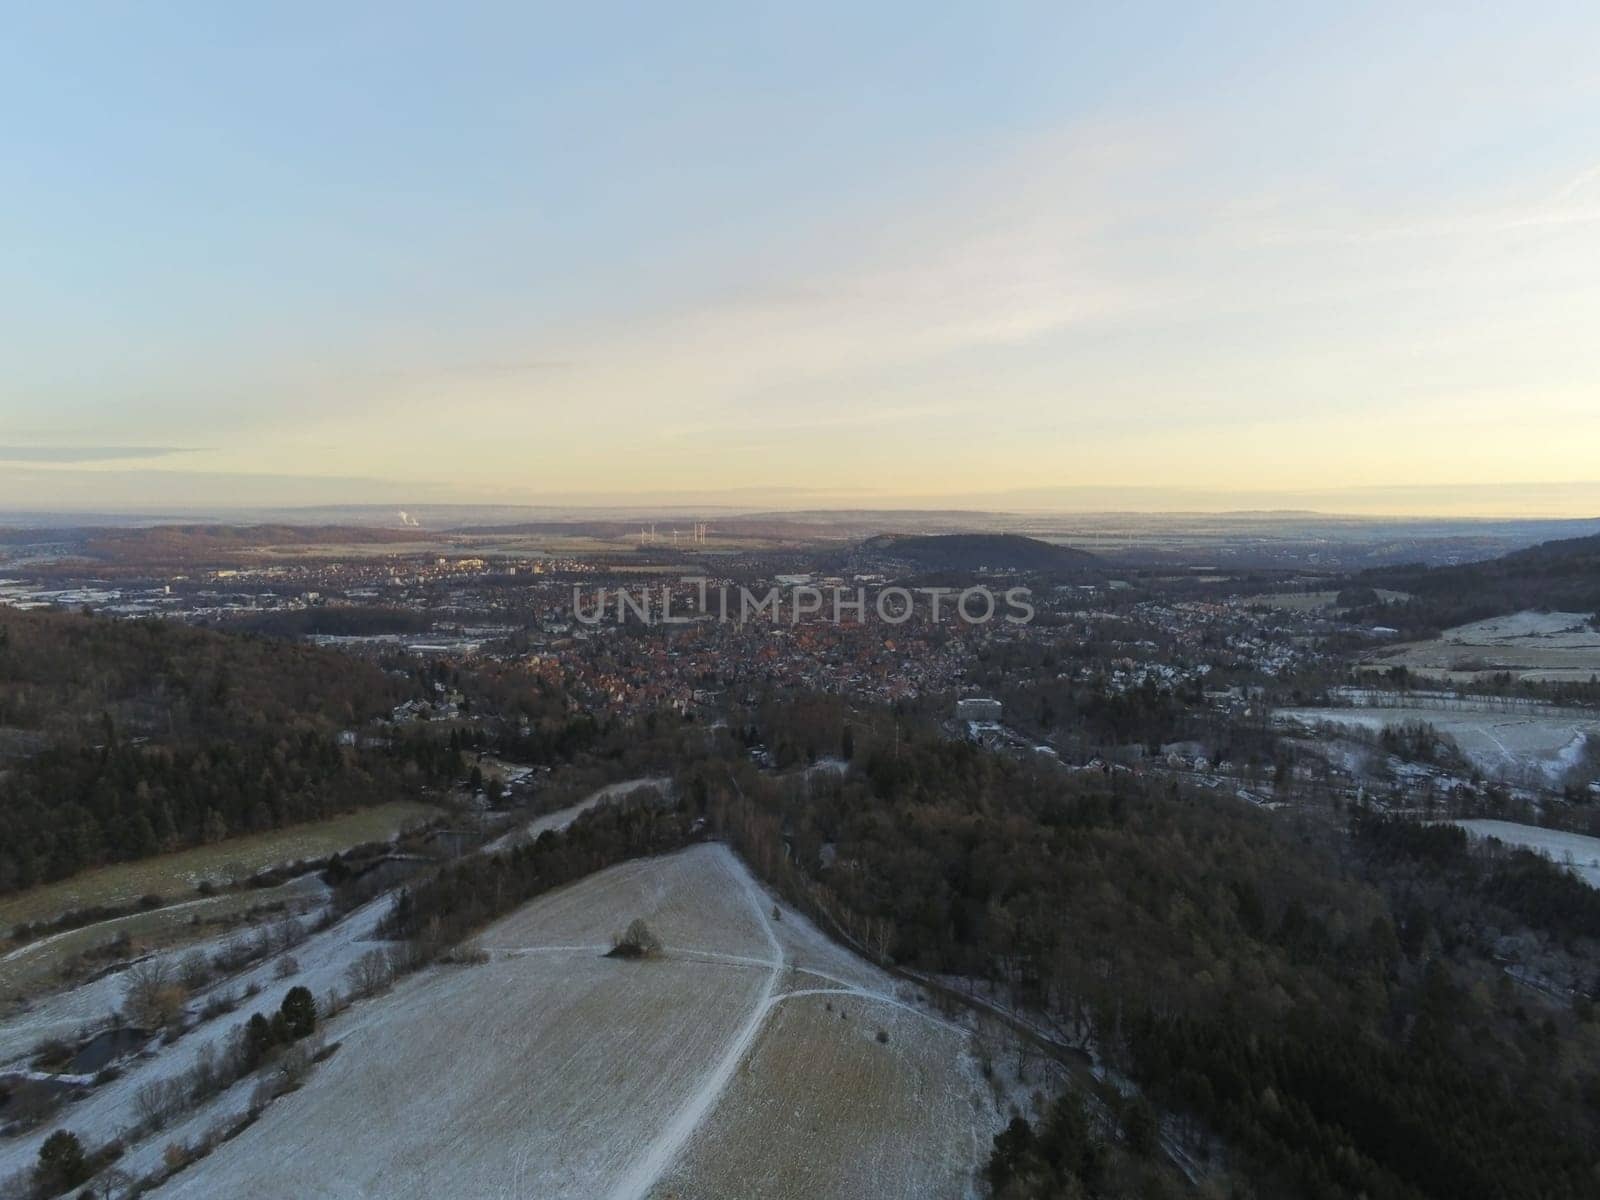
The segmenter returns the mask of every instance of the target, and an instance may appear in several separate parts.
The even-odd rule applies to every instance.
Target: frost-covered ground
[[[1474,711],[1457,704],[1435,706],[1425,703],[1414,706],[1286,709],[1275,714],[1278,721],[1313,728],[1324,725],[1361,729],[1376,733],[1387,727],[1424,722],[1452,740],[1475,766],[1487,774],[1520,779],[1536,774],[1553,783],[1581,761],[1588,736],[1600,736],[1600,721],[1552,713]]]
[[[1600,838],[1505,821],[1488,819],[1468,819],[1454,822],[1475,836],[1495,838],[1508,845],[1530,849],[1565,867],[1594,887],[1600,887]]]
[[[101,1019],[111,1010],[101,1003],[103,996],[114,991],[118,1000],[123,987],[119,969],[80,987],[65,987],[58,973],[63,964],[87,952],[104,947],[125,935],[133,945],[178,958],[193,948],[211,949],[235,935],[231,933],[203,938],[208,923],[238,918],[255,905],[282,904],[287,915],[299,916],[325,905],[329,889],[313,874],[270,889],[253,889],[194,900],[90,924],[27,942],[0,955],[0,1066],[14,1056],[14,1046],[24,1028],[33,1027],[39,1037],[69,1036],[83,1021]]]
[[[345,975],[353,961],[379,945],[370,939],[377,923],[386,913],[391,902],[385,897],[356,910],[335,925],[307,939],[291,951],[300,968],[289,978],[277,978],[276,959],[269,959],[196,995],[193,1003],[200,1004],[217,988],[241,994],[252,985],[260,989],[257,995],[242,1002],[236,1011],[204,1024],[175,1043],[148,1056],[127,1061],[119,1078],[93,1088],[85,1099],[64,1107],[51,1122],[23,1137],[0,1140],[0,1180],[33,1165],[42,1140],[55,1130],[63,1127],[77,1133],[87,1145],[97,1146],[121,1135],[138,1122],[135,1097],[144,1084],[191,1069],[207,1045],[219,1053],[234,1030],[257,1011],[276,1011],[289,987],[307,985],[319,998],[332,988],[346,989]],[[224,1113],[222,1105],[210,1105],[212,1119]],[[245,1102],[239,1098],[235,1112],[242,1111]]]
[[[1566,612],[1546,613],[1527,611],[1451,628],[1434,640],[1400,646],[1369,665],[1379,668],[1400,664],[1416,672],[1461,683],[1481,674],[1508,670],[1520,679],[1552,681],[1585,681],[1600,671],[1600,631],[1589,625],[1591,614]]]
[[[1527,642],[1552,648],[1579,648],[1600,651],[1600,631],[1590,625],[1591,613],[1525,611],[1506,616],[1496,617],[1447,630],[1441,636],[1441,640],[1461,645],[1496,646],[1517,646]]]
[[[484,932],[487,965],[429,969],[331,1023],[342,1048],[298,1091],[272,1104],[259,1122],[174,1179],[160,1194],[175,1197],[479,1198],[572,1197],[638,1200],[671,1196],[917,1198],[967,1194],[1004,1118],[978,1075],[967,1029],[938,1016],[919,994],[841,948],[763,891],[726,847],[704,844],[674,855],[623,864],[532,902]],[[636,962],[604,958],[612,933],[641,915],[663,940],[663,958]]]
[[[990,1113],[994,1101],[971,1053],[966,1029],[942,1025],[917,1011],[825,987],[781,994],[724,1098],[650,1196],[663,1200],[671,1196],[726,1200],[799,1200],[803,1197],[961,1197],[975,1190],[975,1165],[985,1160],[1000,1120],[974,1119]]]

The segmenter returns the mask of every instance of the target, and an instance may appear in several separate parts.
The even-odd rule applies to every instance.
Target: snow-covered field
[[[620,865],[529,904],[489,929],[481,939],[491,961],[478,967],[433,967],[337,1019],[329,1031],[343,1046],[300,1090],[272,1104],[259,1122],[174,1179],[160,1194],[179,1198],[316,1196],[333,1198],[604,1197],[613,1200],[677,1197],[962,1196],[971,1192],[992,1138],[1005,1121],[977,1072],[967,1031],[938,1016],[914,991],[832,943],[795,912],[773,902],[725,847],[703,844],[677,854]],[[641,915],[666,944],[663,958],[638,962],[604,958],[612,934]]]
[[[23,1137],[0,1140],[0,1180],[32,1166],[43,1139],[56,1128],[68,1128],[93,1147],[120,1136],[138,1121],[136,1094],[146,1083],[180,1074],[193,1066],[207,1046],[220,1053],[233,1031],[257,1011],[275,1012],[289,988],[304,984],[320,998],[333,988],[346,989],[346,972],[355,960],[380,945],[370,940],[375,927],[391,903],[386,897],[356,910],[328,929],[312,936],[291,951],[300,968],[290,977],[278,978],[275,960],[269,959],[214,987],[241,994],[252,985],[259,989],[258,995],[243,1001],[236,1011],[207,1023],[150,1057],[130,1059],[119,1078],[92,1089],[85,1099],[67,1106],[51,1122]],[[160,1137],[133,1152],[120,1166],[131,1169],[142,1162],[147,1170],[159,1156],[156,1149],[169,1138]],[[208,1106],[212,1119],[243,1110],[247,1089],[230,1110],[220,1103]],[[203,1002],[210,991],[197,994],[195,1003]]]
[[[1592,886],[1600,888],[1600,838],[1517,823],[1490,819],[1470,819],[1453,822],[1475,836],[1496,839],[1506,844],[1535,851],[1566,868]]]
[[[1554,713],[1477,711],[1457,705],[1437,706],[1424,703],[1416,706],[1283,709],[1276,714],[1277,721],[1313,728],[1326,725],[1380,732],[1383,728],[1421,721],[1452,740],[1475,766],[1487,774],[1516,779],[1539,777],[1556,784],[1569,769],[1581,763],[1587,738],[1600,735],[1600,721]]]
[[[1520,679],[1550,681],[1585,681],[1600,672],[1600,632],[1589,625],[1591,614],[1563,612],[1549,613],[1526,611],[1449,629],[1434,640],[1395,647],[1390,653],[1368,664],[1378,669],[1400,664],[1417,673],[1458,682],[1467,681],[1478,675],[1508,671]]]
[[[1441,636],[1441,640],[1461,645],[1496,646],[1520,646],[1531,644],[1551,648],[1600,650],[1600,631],[1590,626],[1591,613],[1526,611],[1506,616],[1496,617],[1447,630]]]
[[[726,1096],[653,1195],[728,1200],[798,1200],[802,1197],[961,1197],[973,1190],[973,1164],[985,1160],[995,1128],[973,1117],[989,1108],[990,1096],[967,1050],[967,1030],[934,1024],[924,1013],[823,987],[780,996]]]
[[[254,906],[282,903],[289,914],[300,915],[324,904],[329,890],[315,875],[307,875],[270,889],[252,889],[181,902],[150,911],[142,911],[45,936],[0,953],[0,1064],[6,1061],[5,1043],[21,1000],[35,1010],[53,1002],[61,989],[60,968],[75,956],[102,947],[125,935],[142,948],[187,947],[210,923],[240,916]]]

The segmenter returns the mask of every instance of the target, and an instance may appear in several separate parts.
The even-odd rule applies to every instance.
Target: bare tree
[[[105,1200],[122,1200],[133,1195],[136,1178],[131,1172],[119,1167],[113,1167],[102,1173],[98,1181],[99,1195]]]
[[[388,957],[381,949],[368,952],[351,964],[346,973],[352,996],[359,997],[371,996],[384,988],[391,981],[392,973]]]
[[[124,1010],[131,1022],[143,1029],[155,1029],[175,1023],[181,1016],[188,992],[166,959],[150,958],[134,965],[127,973],[127,986],[124,996]]]
[[[182,1076],[151,1080],[140,1087],[134,1094],[134,1107],[141,1123],[151,1129],[160,1129],[185,1107],[186,1089]]]
[[[180,965],[179,972],[181,982],[191,992],[197,991],[209,981],[211,976],[211,967],[204,953],[195,949],[185,956]]]

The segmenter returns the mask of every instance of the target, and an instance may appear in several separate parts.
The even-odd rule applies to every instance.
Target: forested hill
[[[1075,1112],[1082,1096],[1070,1093],[1034,1127],[1018,1121],[996,1143],[988,1174],[995,1200],[1208,1196],[1286,1200],[1577,1200],[1600,1195],[1600,1028],[1591,998],[1516,986],[1495,954],[1497,938],[1560,939],[1585,956],[1597,927],[1593,891],[1541,856],[1475,848],[1461,829],[1399,821],[1357,808],[1348,832],[1299,812],[1292,820],[1152,774],[1072,772],[897,726],[896,738],[855,749],[848,773],[802,786],[706,760],[679,773],[678,794],[777,888],[819,921],[904,971],[977,979],[1141,1088],[1143,1102],[1121,1089],[1100,1123]],[[1125,1157],[1160,1159],[1159,1142],[1211,1161],[1201,1189],[1166,1188]],[[827,707],[775,705],[761,717],[764,745],[801,740]]]
[[[1562,611],[1600,612],[1600,535],[1548,542],[1484,562],[1432,568],[1418,566],[1378,569],[1364,573],[1362,582],[1409,593],[1437,613],[1436,623],[1448,626],[1527,609]]]
[[[160,621],[128,621],[0,607],[0,893],[94,866],[317,817],[415,792],[433,769],[431,750],[421,744],[361,752],[339,745],[338,733],[389,711],[410,689],[370,664],[314,647],[209,632]]]
[[[963,571],[987,570],[1032,572],[1080,572],[1094,567],[1098,560],[1087,552],[1015,534],[973,534],[912,535],[883,535],[867,539],[856,551],[861,557],[926,571]]]

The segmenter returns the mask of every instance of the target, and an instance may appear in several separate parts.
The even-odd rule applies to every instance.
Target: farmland
[[[65,912],[88,907],[130,905],[146,895],[188,899],[198,884],[206,880],[219,884],[243,878],[263,869],[300,860],[321,858],[364,842],[388,840],[405,828],[425,822],[440,814],[438,809],[420,803],[393,802],[328,819],[235,838],[185,851],[87,871],[59,882],[37,887],[0,901],[0,930],[27,922],[53,919]]]
[[[1586,682],[1600,673],[1600,631],[1590,625],[1591,614],[1572,612],[1522,612],[1451,628],[1430,641],[1401,645],[1365,664],[1368,669],[1386,670],[1397,665],[1422,676],[1455,682],[1468,682],[1488,674],[1509,673],[1519,680],[1542,682]]]
[[[1249,606],[1263,606],[1291,612],[1334,614],[1342,611],[1339,602],[1339,593],[1336,589],[1312,592],[1280,592],[1249,596],[1245,602]],[[1406,593],[1384,589],[1374,589],[1379,601],[1386,603],[1398,603],[1410,599]]]
[[[1517,708],[1486,702],[1426,698],[1391,706],[1368,706],[1283,709],[1277,715],[1278,722],[1314,728],[1332,726],[1378,733],[1386,728],[1423,722],[1454,743],[1471,764],[1488,775],[1517,780],[1528,779],[1553,784],[1580,762],[1588,739],[1600,735],[1600,721],[1587,714],[1565,712],[1551,707],[1526,706]]]
[[[814,1196],[959,1196],[971,1186],[971,1165],[987,1153],[989,1132],[971,1119],[985,1104],[983,1083],[975,1070],[952,1069],[945,1063],[962,1064],[967,1040],[965,1031],[930,1023],[927,1017],[878,1000],[822,989],[792,993],[778,1004],[723,1102],[691,1143],[656,1195],[728,1200]]]
[[[909,989],[827,941],[799,915],[774,903],[723,846],[698,846],[672,856],[623,864],[535,901],[485,931],[483,966],[431,968],[331,1025],[342,1049],[299,1091],[272,1105],[258,1123],[176,1178],[163,1194],[176,1197],[322,1195],[335,1177],[341,1196],[425,1197],[442,1195],[611,1197],[868,1195],[914,1197],[967,1194],[1002,1118],[978,1074],[966,1030],[937,1016]],[[642,916],[666,945],[661,958],[632,962],[605,957],[612,934]],[[285,1159],[272,1148],[293,1144],[298,1153]]]
[[[0,953],[0,1021],[8,1019],[7,1002],[18,996],[34,996],[57,981],[60,967],[74,958],[126,937],[128,951],[150,951],[181,945],[219,925],[232,924],[257,907],[282,905],[285,911],[298,912],[323,902],[327,889],[312,875],[271,888],[230,891],[211,897],[187,900],[149,911],[142,911],[46,936]],[[1,1042],[9,1027],[0,1025]],[[91,1014],[103,1018],[104,1008]]]
[[[48,921],[70,911],[91,907],[126,908],[151,895],[171,902],[44,935],[0,950],[0,1062],[44,1036],[60,1036],[104,1020],[114,1007],[122,986],[114,973],[84,988],[68,988],[41,1001],[41,996],[63,987],[64,975],[85,975],[89,955],[96,972],[110,959],[124,962],[137,955],[180,947],[236,924],[257,909],[303,914],[325,902],[327,889],[315,878],[303,877],[269,888],[249,887],[208,896],[194,893],[201,881],[225,883],[283,863],[320,858],[365,842],[383,840],[438,815],[439,810],[423,804],[396,802],[334,818],[96,870],[10,897],[0,904],[0,930],[31,921]]]

